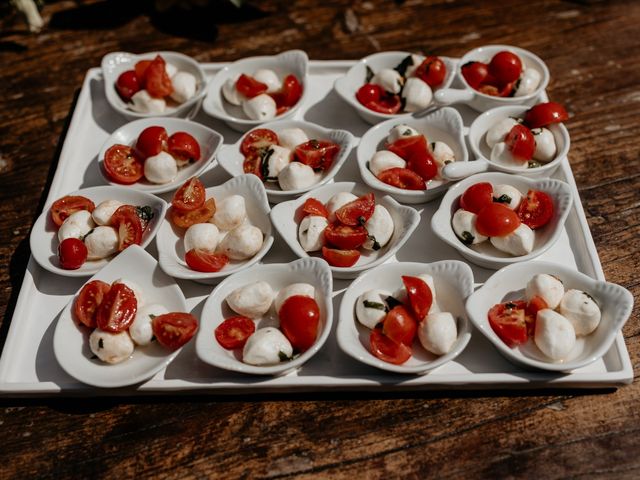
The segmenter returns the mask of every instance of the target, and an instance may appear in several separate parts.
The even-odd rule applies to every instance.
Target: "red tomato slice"
[[[148,68],[152,62],[151,60],[141,60],[136,63],[134,69],[140,85],[143,89],[146,83],[146,73]]]
[[[501,51],[493,56],[488,66],[489,74],[493,76],[501,84],[505,84],[516,81],[519,78],[522,71],[522,63],[519,57],[514,53],[507,51]]]
[[[527,303],[525,310],[525,319],[527,326],[527,333],[528,337],[533,337],[535,330],[535,325],[538,311],[548,308],[548,305],[545,300],[541,297],[536,295]]]
[[[200,180],[196,177],[191,177],[182,185],[174,195],[171,203],[174,208],[184,211],[191,211],[201,208],[205,202],[206,194],[204,186]]]
[[[381,329],[375,328],[377,329],[372,330],[370,337],[370,349],[372,354],[385,362],[399,365],[404,363],[411,357],[412,351],[411,347],[400,342],[396,342],[383,334]]]
[[[121,283],[114,283],[104,296],[96,311],[96,323],[98,328],[104,331],[112,333],[118,333],[124,331],[130,326],[134,319],[137,311],[137,300],[133,291],[128,287]]]
[[[222,347],[226,349],[231,350],[238,348],[243,348],[247,340],[256,330],[255,322],[249,318],[242,316],[234,316],[223,321],[214,331],[215,338]]]
[[[460,198],[460,207],[473,213],[477,214],[485,207],[493,203],[493,188],[491,184],[487,182],[482,182],[469,186]]]
[[[563,122],[568,120],[569,116],[566,110],[561,104],[554,102],[546,102],[534,106],[525,113],[524,122],[529,128],[536,128],[545,127],[551,124]]]
[[[145,87],[151,97],[158,98],[163,98],[169,96],[173,91],[172,83],[166,71],[164,59],[158,55],[151,63],[146,70],[145,75]]]
[[[280,328],[291,344],[298,351],[303,352],[309,349],[315,342],[318,332],[320,320],[320,315],[319,308],[315,300],[311,297],[299,295],[294,295],[286,299],[280,308],[278,315],[280,322]]]
[[[201,153],[200,146],[196,139],[191,135],[185,132],[180,131],[173,134],[169,137],[167,145],[169,153],[177,160],[180,161],[196,162],[200,159]]]
[[[415,172],[407,168],[394,167],[383,171],[379,173],[377,178],[383,182],[397,188],[411,190],[425,190],[427,187],[422,177]]]
[[[99,280],[94,280],[84,285],[75,300],[73,311],[77,320],[89,328],[96,328],[96,313],[99,306],[102,302],[105,295],[111,288],[109,284]]]
[[[304,164],[309,166],[314,169],[324,170],[328,170],[331,166],[336,157],[340,151],[340,146],[330,141],[316,140],[312,139],[296,147],[294,151],[295,159]]]
[[[81,267],[87,259],[88,251],[83,241],[77,238],[67,238],[61,242],[58,247],[58,254],[60,265],[63,269],[70,270],[75,270]]]
[[[329,213],[324,204],[318,200],[310,196],[304,203],[302,207],[302,212],[307,215],[322,216],[328,219]]]
[[[143,163],[137,156],[132,148],[128,146],[119,144],[115,144],[106,151],[103,165],[107,176],[114,182],[127,185],[132,184],[138,181],[143,177],[144,171],[144,167]]]
[[[360,257],[360,252],[357,250],[347,250],[333,249],[325,247],[322,247],[322,257],[332,266],[344,268],[351,267],[357,262]]]
[[[238,92],[244,96],[248,98],[252,98],[256,96],[266,92],[268,88],[267,84],[262,83],[250,76],[242,73],[236,82],[235,87]]]
[[[404,305],[398,305],[389,311],[383,320],[382,333],[392,341],[406,345],[411,346],[417,333],[418,323],[409,310]]]
[[[265,149],[272,145],[278,145],[278,135],[273,131],[268,129],[260,128],[252,131],[246,134],[241,143],[240,150],[245,157],[255,152]]]
[[[516,213],[508,207],[500,203],[492,203],[481,210],[476,219],[476,230],[482,235],[490,237],[500,237],[505,236],[513,232],[521,223]]]
[[[244,173],[249,174],[253,174],[262,180],[264,180],[263,169],[263,160],[262,155],[258,152],[253,152],[246,156],[243,162],[243,169]]]
[[[50,209],[50,214],[52,219],[56,226],[61,226],[64,221],[72,214],[78,211],[85,210],[92,212],[95,208],[95,204],[88,198],[81,196],[74,196],[68,195],[56,200],[52,205]]]
[[[185,256],[185,260],[187,264],[192,270],[209,273],[213,272],[217,272],[223,269],[229,262],[229,258],[223,254],[216,254],[212,252],[200,249],[192,249],[187,252]]]
[[[118,231],[119,241],[119,251],[121,251],[133,244],[140,245],[142,241],[142,237],[143,229],[141,220],[137,212],[136,208],[130,205],[123,205],[115,211],[110,220],[110,224]]]
[[[356,249],[363,245],[367,239],[368,235],[367,230],[362,226],[352,226],[342,225],[337,222],[327,226],[324,231],[324,237],[328,244],[343,250],[347,250]]]
[[[443,83],[447,72],[446,66],[442,60],[436,56],[427,56],[426,58],[417,69],[415,73],[416,76],[424,81],[432,88],[437,87]]]
[[[151,126],[144,129],[138,136],[135,146],[135,151],[142,160],[158,154],[162,151],[166,151],[169,137],[165,128],[160,126]]]
[[[554,207],[552,197],[545,192],[536,190],[529,190],[525,198],[523,198],[518,208],[517,214],[521,221],[533,229],[541,228],[551,221],[554,213]]]
[[[461,67],[461,71],[462,75],[466,81],[472,88],[477,89],[484,83],[488,75],[488,65],[484,63],[480,62],[469,62]]]
[[[438,168],[434,158],[430,152],[426,151],[421,155],[412,156],[407,162],[407,168],[416,173],[426,182],[434,178],[438,172]]]
[[[216,209],[215,199],[209,198],[199,209],[188,211],[179,210],[172,207],[169,212],[171,222],[176,226],[182,228],[188,228],[193,225],[199,223],[204,223],[209,221],[215,213]]]
[[[382,87],[376,84],[366,83],[357,90],[356,94],[356,98],[362,105],[366,106],[370,103],[379,101],[385,93]]]
[[[526,126],[518,124],[512,127],[512,128],[505,138],[505,142],[510,151],[512,156],[517,160],[523,163],[528,162],[532,158],[535,151],[535,140],[532,133]]]
[[[170,350],[176,350],[184,345],[193,338],[198,327],[198,321],[192,314],[181,312],[172,312],[155,317],[152,321],[152,328],[154,335],[160,344]]]
[[[420,321],[426,317],[432,305],[433,299],[432,291],[425,281],[417,277],[407,276],[402,276],[402,280],[408,295],[410,305],[416,318]]]
[[[406,161],[415,156],[421,156],[429,152],[427,144],[427,138],[423,135],[414,135],[407,137],[402,137],[387,146],[387,150],[391,151],[402,158]]]
[[[514,301],[512,302],[507,302],[495,305],[489,310],[488,315],[489,324],[495,332],[508,347],[512,348],[527,341],[527,327],[525,319],[525,312],[526,302],[520,301]]]
[[[127,102],[130,101],[132,96],[136,93],[141,90],[141,86],[134,70],[130,70],[124,72],[120,74],[116,82],[115,88],[122,99]]]
[[[344,225],[355,226],[363,225],[372,217],[375,207],[375,199],[373,193],[368,193],[351,202],[339,208],[335,213],[337,219]]]
[[[389,94],[385,93],[379,100],[375,101],[371,101],[364,105],[367,108],[371,110],[379,113],[388,114],[395,114],[399,112],[401,108],[402,104],[401,100],[399,95]]]
[[[302,98],[303,88],[301,84],[295,75],[291,74],[284,77],[282,89],[278,92],[270,94],[275,101],[278,110],[277,114],[280,114],[292,107]]]

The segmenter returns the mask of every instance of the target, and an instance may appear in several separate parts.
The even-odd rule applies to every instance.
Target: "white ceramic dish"
[[[355,265],[351,267],[339,267],[329,266],[335,278],[354,278],[361,273],[385,262],[395,254],[409,238],[417,226],[421,217],[415,209],[401,205],[388,195],[381,198],[376,196],[376,202],[386,207],[394,222],[394,233],[386,246],[377,251],[371,251],[360,248],[361,256]],[[271,212],[272,222],[276,229],[295,255],[301,258],[310,257],[309,253],[305,252],[298,240],[298,227],[302,217],[300,208],[308,197],[313,197],[325,204],[333,195],[339,192],[350,192],[359,197],[372,190],[352,182],[339,182],[320,187],[296,199],[276,205]],[[313,252],[314,256],[321,255],[321,252]]]
[[[327,263],[321,259],[307,258],[298,260],[285,264],[276,264],[260,265],[248,270],[232,275],[217,286],[208,298],[202,310],[201,324],[196,340],[196,353],[201,360],[216,367],[231,371],[257,375],[284,375],[299,368],[320,350],[329,336],[333,321],[333,307],[331,298],[333,286],[331,272]],[[226,319],[237,314],[230,309],[225,300],[232,291],[255,281],[267,281],[275,292],[293,283],[309,283],[315,287],[315,298],[320,311],[320,324],[317,338],[312,347],[293,359],[276,365],[262,366],[251,365],[242,362],[242,352],[238,350],[227,350],[220,346],[214,336],[215,328]],[[256,322],[256,329],[268,326],[279,326],[273,304],[266,316]]]
[[[466,347],[471,337],[471,329],[463,306],[466,299],[473,291],[473,272],[467,264],[454,260],[448,260],[427,264],[412,262],[404,262],[381,265],[366,272],[351,283],[344,294],[340,307],[337,334],[338,345],[348,355],[363,363],[391,372],[407,374],[424,374],[456,358]],[[425,273],[433,276],[436,290],[436,302],[442,312],[450,312],[457,320],[457,339],[451,350],[445,355],[437,356],[424,349],[417,338],[414,342],[412,357],[401,365],[396,365],[380,360],[369,351],[369,341],[371,330],[359,323],[355,315],[355,304],[360,294],[373,289],[381,289],[393,293],[402,286],[402,275],[416,276]]]
[[[183,240],[185,229],[173,226],[168,213],[158,233],[157,242],[160,266],[164,272],[176,278],[192,280],[207,283],[216,283],[221,279],[236,272],[247,269],[261,260],[272,246],[274,239],[269,218],[270,208],[262,182],[255,175],[241,175],[230,180],[223,184],[216,187],[210,187],[206,189],[206,198],[212,197],[218,201],[231,195],[237,194],[244,197],[249,222],[260,229],[264,235],[262,247],[253,257],[244,261],[230,261],[220,272],[198,272],[189,268],[184,259],[185,254]]]
[[[367,108],[357,100],[356,96],[357,90],[366,83],[367,70],[367,66],[375,73],[381,69],[386,68],[393,68],[400,64],[402,60],[411,54],[410,52],[396,51],[389,51],[373,54],[363,58],[350,68],[345,75],[337,79],[334,85],[335,90],[347,103],[353,107],[360,117],[370,124],[374,124],[386,120],[399,117],[406,114],[386,114],[376,112]],[[435,92],[448,88],[453,80],[456,66],[453,60],[447,57],[438,56],[445,63],[447,71],[445,78],[441,86],[434,90],[434,99],[435,97]]]
[[[630,316],[634,301],[631,293],[620,285],[595,280],[588,276],[562,265],[546,262],[528,262],[508,266],[498,271],[484,283],[482,287],[470,296],[466,304],[467,313],[474,325],[508,360],[521,367],[547,370],[557,372],[568,372],[585,366],[599,359],[609,350],[617,335]],[[524,290],[527,283],[534,275],[543,273],[554,275],[564,283],[565,289],[577,289],[585,292],[592,296],[601,309],[602,315],[600,323],[594,332],[589,335],[577,337],[576,345],[566,360],[557,362],[552,361],[539,350],[532,339],[520,346],[511,349],[498,337],[489,324],[487,314],[493,305],[510,300],[525,299]]]
[[[510,105],[532,105],[538,102],[547,86],[550,79],[549,71],[546,65],[538,56],[527,50],[513,46],[505,45],[488,45],[473,49],[465,54],[457,64],[457,75],[465,88],[461,89],[440,89],[434,94],[435,102],[444,105],[459,103],[464,103],[477,111],[482,112],[496,107]],[[473,61],[488,63],[495,54],[504,50],[511,51],[519,56],[525,68],[535,68],[541,75],[541,81],[535,91],[528,95],[517,97],[497,97],[484,94],[472,88],[463,77],[461,71],[462,66]]]
[[[347,159],[351,151],[354,140],[353,134],[345,130],[331,130],[312,123],[298,120],[281,120],[262,124],[259,128],[270,129],[277,133],[289,128],[300,128],[306,133],[309,139],[328,140],[340,145],[340,151],[329,170],[322,174],[318,173],[318,182],[309,188],[285,191],[281,190],[276,182],[264,182],[267,195],[271,203],[277,203],[294,198],[310,190],[331,182]],[[218,156],[218,162],[232,177],[244,174],[243,166],[244,158],[239,148],[245,136],[243,136],[233,145],[224,147]]]
[[[200,176],[210,165],[214,160],[224,138],[217,132],[201,124],[180,118],[160,117],[155,117],[136,120],[126,124],[114,131],[101,148],[98,158],[101,172],[106,181],[112,185],[117,185],[150,193],[162,193],[177,190],[188,179],[195,176]],[[165,128],[169,136],[180,131],[187,132],[195,138],[200,146],[201,156],[199,160],[180,169],[174,180],[164,184],[155,184],[150,182],[143,177],[140,181],[129,185],[121,185],[110,180],[104,169],[104,160],[106,151],[115,144],[121,144],[134,147],[138,137],[143,130],[151,126],[160,126]]]
[[[67,270],[60,267],[57,251],[59,243],[57,235],[58,229],[51,218],[50,211],[51,205],[63,195],[47,202],[42,212],[34,224],[30,236],[30,244],[31,252],[35,260],[45,269],[56,274],[68,277],[86,277],[94,274],[122,253],[111,259],[106,259],[86,261],[78,270]],[[166,213],[167,205],[165,201],[153,195],[135,190],[130,190],[124,187],[100,186],[83,189],[70,193],[66,195],[79,195],[91,199],[96,206],[103,201],[111,199],[118,200],[123,203],[138,206],[152,206],[154,216],[143,235],[141,244],[142,248],[146,248],[157,233]]]
[[[434,179],[427,183],[427,189],[423,191],[406,190],[391,186],[378,179],[369,169],[368,164],[376,151],[384,149],[387,137],[392,127],[401,124],[406,124],[426,136],[428,142],[442,141],[451,147],[454,152],[457,163],[468,163],[468,154],[463,132],[463,121],[457,110],[446,106],[424,117],[419,117],[411,115],[400,116],[380,123],[368,130],[363,136],[357,148],[357,158],[360,174],[366,184],[373,188],[387,193],[400,202],[409,204],[424,203],[434,199],[443,194],[448,185],[447,181]]]
[[[476,160],[465,164],[448,164],[443,169],[443,176],[454,181],[478,173],[491,170],[514,174],[534,178],[546,178],[553,174],[560,164],[567,156],[570,146],[570,137],[567,128],[561,123],[551,125],[547,127],[553,135],[556,144],[557,152],[554,159],[535,168],[521,169],[490,161],[491,151],[486,142],[486,133],[499,122],[509,117],[524,118],[524,114],[531,107],[527,106],[504,106],[489,110],[483,113],[476,118],[469,129],[468,139]]]
[[[530,179],[525,177],[502,173],[485,173],[469,177],[457,183],[450,188],[443,198],[440,206],[431,219],[431,227],[436,236],[454,248],[464,257],[475,264],[488,268],[496,269],[513,263],[527,261],[537,257],[549,249],[559,238],[573,202],[573,195],[568,184],[557,179]],[[525,196],[529,189],[541,190],[547,193],[552,197],[554,204],[554,213],[550,222],[545,226],[535,231],[534,247],[531,253],[521,256],[513,256],[497,249],[488,241],[472,246],[468,246],[462,243],[455,234],[451,225],[452,216],[458,208],[460,197],[468,187],[480,182],[488,182],[494,185],[506,184],[515,187]]]
[[[144,347],[137,346],[130,358],[113,366],[94,358],[89,346],[90,328],[80,325],[74,320],[72,310],[75,299],[75,295],[59,316],[53,336],[53,351],[60,366],[70,375],[84,383],[97,387],[112,388],[137,384],[146,380],[167,366],[179,353],[180,349],[173,351],[166,349],[156,342]],[[160,270],[155,259],[141,248],[133,245],[126,250],[89,280],[101,280],[109,284],[121,278],[131,280],[141,287],[147,304],[155,303],[163,305],[170,312],[188,312],[183,293],[174,281]]]
[[[308,62],[307,54],[300,50],[291,50],[272,56],[261,56],[242,59],[227,65],[218,72],[209,84],[206,97],[203,103],[203,109],[208,115],[222,120],[235,130],[243,132],[260,125],[262,121],[249,119],[244,113],[241,106],[235,106],[226,101],[222,94],[222,86],[230,78],[235,78],[242,74],[252,75],[259,67],[274,70],[281,80],[288,74],[294,74],[303,86],[302,98],[290,109],[272,120],[281,120],[293,116],[299,109],[308,93],[309,85],[307,80]]]
[[[125,52],[113,52],[104,56],[101,62],[102,73],[104,81],[105,93],[106,98],[111,107],[119,113],[129,118],[142,118],[162,116],[169,117],[185,117],[198,107],[206,92],[207,79],[199,63],[190,57],[177,52],[161,51],[136,54]],[[177,67],[178,71],[185,71],[195,76],[197,83],[197,87],[195,95],[182,104],[168,104],[166,111],[162,114],[144,113],[132,111],[118,94],[115,88],[116,81],[123,72],[134,69],[136,63],[141,60],[152,60],[158,55],[162,56],[166,62],[172,64]]]

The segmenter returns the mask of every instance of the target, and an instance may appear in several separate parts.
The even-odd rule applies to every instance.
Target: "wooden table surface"
[[[406,50],[456,56],[482,44],[503,43],[530,49],[544,59],[551,70],[550,97],[565,104],[572,118],[566,123],[572,137],[570,160],[607,280],[626,286],[634,295],[637,305],[623,331],[635,372],[640,354],[638,311],[640,243],[640,1],[534,1],[509,2],[282,0],[273,2],[252,1],[239,10],[222,4],[191,17],[153,14],[145,2],[48,2],[42,13],[49,26],[39,34],[28,34],[17,18],[0,18],[0,251],[0,346],[4,344],[29,255],[28,238],[32,224],[40,211],[56,166],[76,95],[87,69],[98,66],[103,55],[111,51],[179,50],[203,62],[232,60],[294,48],[304,48],[312,59],[358,58],[382,50]],[[0,478],[73,478],[132,476],[187,478],[297,478],[560,477],[639,477],[640,387],[637,382],[615,391],[578,391],[339,393],[181,397],[0,399]]]

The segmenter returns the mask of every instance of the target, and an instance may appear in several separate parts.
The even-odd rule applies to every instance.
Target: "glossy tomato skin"
[[[135,65],[134,70],[140,86],[143,88],[146,84],[146,73],[148,68],[152,62],[151,60],[139,60]]]
[[[144,73],[145,79],[145,87],[149,94],[151,96],[155,98],[163,98],[169,95],[173,92],[173,88],[171,80],[168,75],[165,67],[166,63],[162,57],[159,54],[149,65]]]
[[[59,227],[70,215],[78,211],[85,210],[92,212],[95,208],[95,204],[88,198],[81,196],[75,196],[67,195],[55,201],[50,208],[50,215],[55,225]]]
[[[200,145],[194,137],[186,132],[179,131],[174,133],[168,138],[167,145],[168,152],[177,160],[182,161],[197,162],[200,158],[201,154]]]
[[[142,161],[130,146],[115,144],[106,151],[103,166],[108,177],[114,182],[127,185],[132,184],[140,180],[144,174],[144,166]]]
[[[519,124],[512,127],[512,128],[505,138],[505,142],[510,151],[513,158],[523,163],[527,162],[532,159],[535,151],[535,140],[530,130],[524,125]]]
[[[402,280],[408,295],[409,303],[416,318],[419,322],[426,317],[433,303],[433,294],[429,286],[421,278],[409,276],[402,276]]]
[[[565,108],[561,104],[554,102],[546,102],[534,106],[525,113],[524,123],[531,128],[536,128],[545,127],[551,124],[563,122],[568,120],[569,116]]]
[[[461,72],[466,81],[472,88],[477,89],[484,83],[488,75],[488,65],[484,63],[480,62],[469,62],[461,67]]]
[[[252,98],[256,96],[266,92],[269,87],[265,84],[258,81],[252,77],[242,73],[236,82],[235,87],[238,92],[244,96],[248,98]]]
[[[529,190],[525,198],[523,198],[517,210],[517,214],[521,221],[534,230],[543,227],[550,222],[553,217],[554,211],[554,207],[553,200],[550,195],[545,192],[536,190]]]
[[[411,312],[403,305],[398,305],[389,311],[383,320],[382,333],[390,339],[396,342],[411,346],[417,333],[418,323]]]
[[[356,98],[362,105],[367,106],[371,102],[378,102],[385,93],[382,87],[376,84],[366,83],[357,90],[356,94]]]
[[[269,129],[260,128],[253,130],[246,134],[241,143],[240,150],[243,155],[247,156],[253,153],[258,152],[272,145],[277,145],[279,141],[277,134]]]
[[[367,230],[362,226],[352,226],[342,225],[337,222],[327,226],[324,231],[324,238],[328,244],[339,249],[346,250],[356,249],[362,246],[367,239],[368,235]]]
[[[501,51],[493,56],[488,66],[488,72],[501,84],[505,84],[516,81],[519,78],[522,71],[522,63],[519,57],[514,53],[507,51]]]
[[[490,182],[479,182],[467,188],[460,198],[460,207],[473,213],[477,214],[485,207],[493,203],[493,188]]]
[[[513,232],[521,223],[517,214],[508,207],[500,203],[492,203],[482,209],[478,214],[476,221],[476,230],[482,235],[490,237],[500,237],[505,236]]]
[[[128,287],[121,283],[114,283],[104,296],[102,301],[98,307],[96,313],[96,323],[98,328],[109,333],[118,333],[124,331],[130,326],[134,319],[137,312],[137,300],[133,291]]]
[[[351,202],[339,208],[335,213],[336,217],[342,224],[350,226],[359,226],[363,225],[370,219],[374,212],[375,206],[375,198],[373,193],[368,193]]]
[[[386,114],[395,114],[399,112],[402,106],[402,103],[399,95],[385,94],[379,100],[374,102],[370,102],[365,106],[371,110],[379,113]]]
[[[73,310],[75,317],[80,323],[90,328],[97,328],[96,315],[98,307],[102,302],[105,295],[111,288],[109,284],[99,280],[93,280],[83,286],[75,300]]]
[[[432,88],[438,87],[443,83],[447,73],[446,65],[441,59],[435,56],[427,56],[425,59],[417,69],[415,75],[426,83]]]
[[[289,74],[284,79],[281,91],[271,94],[276,103],[277,109],[283,112],[292,107],[299,101],[303,93],[303,86],[295,75]]]
[[[353,266],[357,262],[360,257],[360,252],[357,250],[344,250],[328,248],[323,246],[322,249],[322,257],[332,266],[346,268]]]
[[[525,314],[526,302],[520,301],[513,301],[494,305],[488,312],[488,319],[491,327],[501,340],[511,348],[526,342],[528,338],[527,333],[527,326],[525,318]]]
[[[312,197],[306,199],[302,207],[302,212],[308,215],[322,216],[328,219],[329,213],[324,204],[318,200]]]
[[[206,197],[205,187],[197,177],[191,177],[180,187],[174,195],[171,203],[174,208],[184,211],[190,211],[198,209],[204,205]]]
[[[226,319],[213,331],[216,339],[221,346],[226,349],[231,350],[239,348],[243,348],[247,340],[256,330],[255,322],[248,317],[240,316],[235,316]]]
[[[281,329],[295,350],[303,352],[312,347],[317,337],[320,320],[320,315],[319,308],[315,299],[307,296],[295,295],[288,298],[282,305],[278,313]]]
[[[190,269],[197,271],[209,273],[221,271],[229,262],[229,258],[223,254],[219,254],[199,249],[192,249],[187,252],[185,256],[185,260]]]
[[[175,226],[186,229],[195,224],[208,222],[215,213],[216,209],[215,200],[210,198],[198,209],[187,211],[178,210],[172,207],[169,212],[170,220]]]
[[[438,170],[437,165],[428,147],[425,135],[415,135],[413,136],[400,138],[386,148],[407,161],[407,167],[416,173],[426,182],[437,176]]]
[[[198,321],[192,314],[181,312],[173,312],[155,317],[152,321],[152,328],[154,335],[160,344],[171,351],[176,350],[184,345],[194,337],[198,327]]]
[[[381,329],[377,328],[370,333],[370,350],[373,355],[385,362],[398,365],[405,363],[411,357],[412,351],[410,346],[393,340],[383,334]]]
[[[67,238],[60,243],[58,247],[58,254],[60,265],[64,270],[75,270],[81,267],[87,259],[88,251],[83,241],[77,238]]]
[[[405,168],[395,167],[383,171],[378,174],[378,179],[387,184],[397,188],[411,190],[426,190],[426,184],[422,177],[412,170]]]
[[[295,147],[294,154],[296,160],[316,170],[328,170],[340,151],[340,146],[332,142],[313,139]]]
[[[139,135],[136,142],[135,150],[139,157],[143,159],[159,154],[162,151],[166,151],[169,137],[165,128],[160,126],[151,126],[144,129]]]
[[[135,70],[130,70],[125,72],[121,73],[116,81],[116,89],[121,98],[126,102],[130,101],[132,96],[136,93],[141,90],[141,86],[139,82]]]
[[[110,220],[110,224],[118,231],[119,243],[118,250],[122,251],[133,244],[140,245],[142,241],[143,228],[141,220],[137,213],[136,208],[130,205],[122,205],[114,212]]]

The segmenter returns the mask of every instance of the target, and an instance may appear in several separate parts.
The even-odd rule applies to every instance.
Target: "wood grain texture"
[[[640,2],[630,1],[591,2],[529,1],[506,2],[281,0],[251,2],[239,11],[221,5],[198,16],[195,38],[184,37],[181,28],[148,11],[148,1],[132,7],[132,2],[48,2],[42,14],[50,26],[39,35],[28,35],[16,17],[0,19],[0,319],[0,344],[4,342],[29,255],[28,236],[52,177],[76,94],[87,69],[98,65],[102,56],[109,51],[178,50],[203,61],[221,61],[295,48],[304,48],[312,59],[358,58],[379,50],[401,49],[455,56],[482,44],[506,43],[532,50],[546,61],[553,75],[548,94],[568,107],[572,140],[570,159],[582,200],[607,279],[631,289],[637,304],[623,331],[636,373],[640,364],[638,300],[640,296],[640,116]],[[616,391],[391,393],[327,393],[267,396],[76,399],[0,400],[0,478],[164,477],[169,478],[469,478],[534,477],[639,478],[640,462],[637,449],[640,432],[639,386],[636,382]]]

